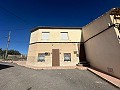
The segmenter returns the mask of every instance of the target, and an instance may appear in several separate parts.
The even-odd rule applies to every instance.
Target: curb
[[[89,68],[86,69],[95,75],[99,77],[112,85],[120,89],[120,85],[117,84],[107,79],[102,76],[101,76],[95,72],[93,71]],[[101,71],[100,73],[102,73]],[[93,68],[93,70],[94,70],[94,69]],[[96,70],[95,69],[95,71],[96,71]]]

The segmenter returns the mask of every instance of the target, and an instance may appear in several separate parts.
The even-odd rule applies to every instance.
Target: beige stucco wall
[[[29,50],[28,54],[27,63],[29,65],[41,67],[52,66],[52,49],[59,49],[59,51],[60,55],[59,53],[60,59],[59,57],[60,61],[60,66],[77,66],[75,65],[79,62],[79,58],[75,55],[77,54],[74,54],[74,51],[78,51],[77,44],[78,43],[36,43],[38,44],[33,44],[29,46]],[[50,56],[45,56],[45,62],[37,62],[38,57],[38,53],[46,53],[44,52],[49,52],[50,54]],[[64,62],[64,53],[71,53],[71,62]]]
[[[85,44],[86,57],[87,59],[90,63],[90,65],[107,73],[109,73],[109,74],[117,77],[120,78],[120,68],[119,70],[120,66],[120,46],[117,36],[116,32],[114,27],[111,28],[95,37],[91,39],[87,42]],[[108,28],[108,23],[109,23],[113,24],[111,20],[114,18],[110,18],[110,17],[109,13],[107,13],[97,19],[91,23],[87,25],[84,27],[83,28],[83,35],[84,41],[98,33],[103,30],[107,28]],[[108,69],[113,69],[113,72],[109,72]]]
[[[77,51],[78,53],[78,48],[77,44],[79,43],[76,43],[81,41],[81,30],[79,29],[39,29],[31,33],[30,43],[28,52],[27,63],[29,65],[43,67],[48,66],[52,66],[52,49],[59,49],[60,55],[59,53],[60,57],[60,66],[77,66],[75,65],[79,62],[79,58],[75,55],[77,54],[74,54],[74,51]],[[50,52],[50,56],[46,56],[45,58],[45,62],[37,62],[38,58],[38,53],[44,53],[46,52]],[[64,53],[71,53],[71,62],[64,62]],[[40,39],[42,38],[42,32],[50,32],[49,39],[50,40],[44,40]],[[61,40],[61,35],[60,33],[62,32],[68,32],[68,35],[69,39],[67,40]],[[67,43],[62,43],[65,42]],[[34,43],[36,44],[31,44]],[[36,42],[38,43],[35,43]],[[75,43],[72,43],[73,42]]]
[[[79,29],[39,29],[39,30],[32,32],[31,35],[30,43],[39,42],[80,42],[81,38],[81,30]],[[42,38],[42,32],[50,32],[50,35],[49,40],[44,40],[40,39]],[[61,37],[60,32],[68,32],[68,38],[70,39],[66,40],[61,40]]]

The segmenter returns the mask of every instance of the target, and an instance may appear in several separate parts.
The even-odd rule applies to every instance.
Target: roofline
[[[47,26],[39,26],[31,30],[31,33],[38,30],[39,29],[76,29],[83,30],[81,29],[91,24],[95,21],[107,14],[110,13],[108,14],[112,15],[111,12],[112,11],[116,9],[120,9],[119,7],[115,7],[117,8],[113,8],[108,11],[97,18],[93,20],[89,23],[82,27],[61,27]]]
[[[119,7],[115,7],[117,8],[113,8],[103,14],[90,22],[84,26],[81,28],[83,28],[91,24],[95,21],[104,16],[107,14],[110,14],[111,16],[111,11],[115,10],[116,9],[120,9]]]
[[[79,27],[59,27],[47,26],[39,26],[31,30],[31,32],[37,31],[39,29],[79,29],[79,30],[83,28]]]

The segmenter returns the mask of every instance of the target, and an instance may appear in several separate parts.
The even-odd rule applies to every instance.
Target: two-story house
[[[112,9],[96,19],[91,22],[83,27],[82,28],[82,29],[78,27],[38,27],[32,30],[31,33],[30,43],[28,52],[27,65],[43,67],[48,66],[75,66],[77,63],[77,65],[86,64],[86,61],[92,67],[93,67],[108,74],[109,74],[118,78],[120,78],[120,30],[120,8],[114,8]]]
[[[28,52],[27,65],[38,66],[42,67],[49,66],[76,66],[76,65],[79,61],[79,48],[81,40],[81,28],[79,27],[37,27],[31,31],[30,43]]]

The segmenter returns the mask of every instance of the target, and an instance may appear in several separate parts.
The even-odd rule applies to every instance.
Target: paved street
[[[98,77],[92,73],[86,70],[71,69],[65,70],[35,70],[19,66],[15,64],[6,64],[0,63],[0,90],[117,90],[119,89],[115,87]]]

